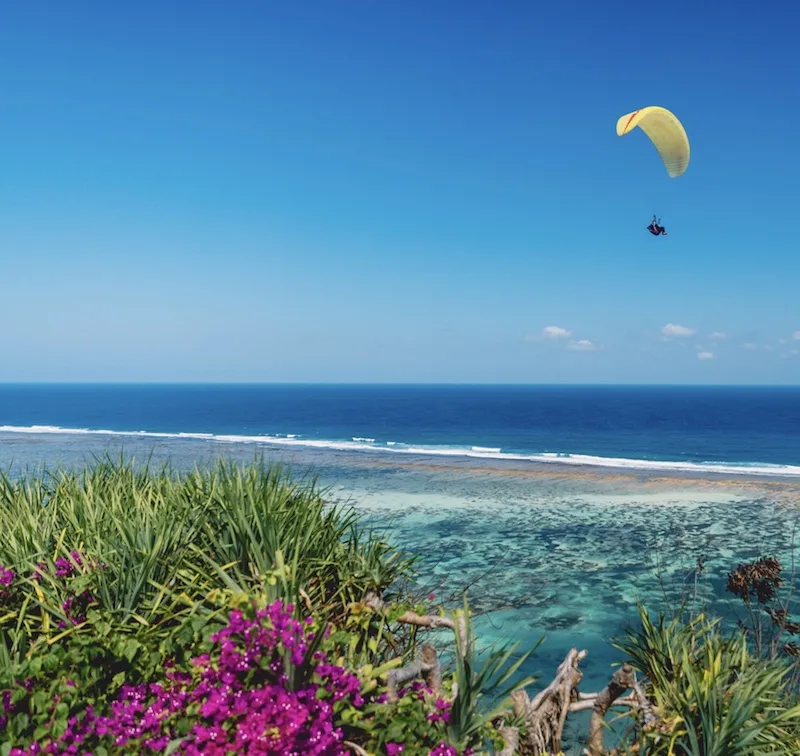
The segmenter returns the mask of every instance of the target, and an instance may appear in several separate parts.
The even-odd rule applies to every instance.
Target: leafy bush
[[[800,707],[789,698],[785,682],[790,668],[780,659],[763,659],[749,649],[745,635],[740,632],[728,637],[720,630],[719,621],[699,616],[685,623],[675,619],[669,621],[661,614],[655,623],[644,609],[640,607],[641,628],[631,632],[616,645],[629,656],[630,664],[645,676],[646,690],[659,716],[660,726],[653,728],[639,728],[638,737],[645,753],[684,756],[744,756],[748,754],[779,754],[800,752]]]
[[[93,752],[160,753],[171,746],[189,754],[277,753],[343,754],[341,729],[335,725],[336,714],[345,706],[361,707],[360,679],[329,661],[321,647],[322,635],[313,632],[311,619],[302,624],[291,617],[292,607],[275,603],[260,610],[251,605],[230,612],[227,624],[198,646],[202,653],[192,659],[188,670],[167,663],[167,670],[154,681],[132,684],[126,680],[117,686],[117,695],[100,703],[90,670],[107,665],[107,656],[100,665],[91,663],[98,657],[85,653],[94,649],[82,641],[86,634],[71,634],[70,641],[44,657],[38,655],[18,671],[28,677],[12,686],[3,702],[8,732],[15,742],[28,746],[24,753],[68,753],[76,747]],[[69,654],[85,657],[77,664],[66,664]]]
[[[360,748],[375,754],[461,756],[497,739],[480,695],[493,699],[494,677],[508,678],[509,655],[492,654],[485,670],[474,674],[470,649],[436,695],[419,682],[408,685],[396,703],[387,701],[387,672],[410,661],[416,639],[396,633],[396,618],[410,607],[392,600],[392,586],[411,574],[414,561],[362,528],[353,511],[329,506],[313,481],[299,486],[277,469],[258,464],[243,468],[225,465],[179,477],[166,469],[155,473],[105,461],[79,474],[63,472],[23,480],[0,480],[0,755],[165,753],[342,754]],[[372,590],[388,599],[386,613],[371,611],[360,601]]]
[[[159,664],[148,663],[155,652],[108,631],[100,610],[91,608],[84,622],[0,677],[0,728],[13,756],[44,753],[132,754],[136,753],[281,754],[294,752],[323,756],[349,753],[344,742],[350,738],[372,753],[432,754],[436,756],[467,756],[475,750],[451,745],[452,685],[436,694],[417,680],[401,691],[398,703],[388,704],[384,679],[388,668],[365,667],[353,672],[340,664],[342,633],[332,633],[309,617],[300,622],[293,617],[294,607],[275,602],[261,608],[251,598],[227,596],[232,606],[222,627],[208,629],[206,636],[191,647],[196,654],[180,665],[170,658]],[[486,721],[469,738],[476,743],[495,735]]]

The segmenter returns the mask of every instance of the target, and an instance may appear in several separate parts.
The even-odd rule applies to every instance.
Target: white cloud
[[[568,344],[567,348],[571,350],[580,351],[595,351],[598,347],[594,343],[589,340],[585,339],[580,339],[582,340],[572,341]]]
[[[697,354],[697,358],[700,360],[709,360],[714,359],[714,353],[707,351],[702,351]]]
[[[692,335],[695,333],[695,329],[677,324],[668,323],[661,330],[662,335],[669,337],[687,337]]]
[[[749,350],[754,350],[758,348],[757,344],[751,342],[747,342],[742,345],[744,349]]]
[[[567,338],[573,334],[570,330],[557,326],[546,326],[543,330],[543,335],[547,338],[556,339]]]
[[[713,340],[722,340],[727,338],[727,335],[723,332],[715,331],[710,334],[709,338]]]
[[[793,333],[792,338],[794,340],[800,340],[800,330],[798,330]]]

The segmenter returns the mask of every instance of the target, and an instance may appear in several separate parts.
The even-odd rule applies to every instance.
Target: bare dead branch
[[[401,684],[422,676],[427,686],[437,695],[441,688],[441,674],[440,663],[435,649],[432,645],[423,643],[421,659],[404,667],[390,671],[387,675],[388,700],[394,702],[398,700],[397,687]]]
[[[531,699],[523,688],[511,694],[515,713],[525,719],[527,724],[526,746],[538,753],[560,751],[566,719],[569,713],[592,710],[587,754],[599,756],[603,753],[603,731],[606,715],[611,708],[639,709],[644,713],[645,726],[650,726],[658,720],[631,666],[626,665],[616,671],[607,687],[598,693],[579,694],[577,687],[583,676],[578,664],[588,655],[586,651],[572,648],[559,666],[551,683]],[[441,690],[441,669],[437,653],[433,645],[425,643],[422,648],[421,659],[404,667],[390,672],[387,676],[388,699],[396,702],[398,685],[421,676],[435,694]],[[459,638],[462,652],[467,653],[468,629],[466,616],[459,614],[456,621],[448,617],[422,615],[409,611],[397,618],[398,622],[414,626],[434,629],[445,628],[452,630]],[[517,728],[504,726],[499,729],[505,742],[500,756],[513,756],[520,746],[520,736]],[[376,593],[368,593],[363,602],[375,612],[385,612],[386,606]],[[627,696],[621,695],[632,687],[633,693]],[[455,688],[452,695],[457,695]]]
[[[571,703],[569,707],[569,712],[572,713],[592,709],[594,708],[598,694],[592,694],[588,697],[583,697],[587,694],[581,694],[581,700]],[[610,708],[621,707],[626,707],[630,709],[636,709],[640,708],[638,700],[632,696],[628,696],[619,698],[612,703]]]
[[[498,756],[513,756],[517,751],[519,744],[519,731],[517,727],[504,726],[499,728],[499,732],[503,739],[503,749],[499,752]]]
[[[431,615],[420,615],[414,612],[409,611],[397,618],[398,622],[405,624],[433,629],[447,628],[459,634],[462,648],[466,654],[467,634],[466,619],[461,615],[457,624],[451,618]],[[369,592],[364,599],[364,604],[376,612],[381,612],[385,610],[385,605],[381,598],[374,593]]]
[[[605,716],[611,706],[625,691],[633,686],[636,682],[634,670],[630,665],[624,665],[615,672],[608,686],[599,693],[595,699],[589,732],[589,746],[588,751],[591,756],[603,756],[603,733],[605,725]]]
[[[423,643],[421,654],[423,665],[423,677],[426,685],[431,690],[433,694],[438,695],[441,690],[441,667],[436,650],[431,644]]]
[[[643,689],[640,682],[634,678],[634,683],[632,687],[637,704],[643,714],[645,727],[650,728],[657,724],[658,720],[658,716],[654,712],[652,706]]]
[[[525,718],[528,726],[527,744],[537,753],[560,751],[564,725],[571,703],[577,700],[577,686],[583,676],[578,667],[579,663],[586,656],[588,652],[571,649],[564,661],[558,666],[555,679],[531,701],[524,690],[517,690],[512,695],[515,713]]]

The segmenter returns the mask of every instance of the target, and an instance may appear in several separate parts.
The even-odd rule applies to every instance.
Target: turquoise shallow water
[[[452,600],[466,584],[475,610],[490,613],[479,624],[482,638],[525,640],[545,633],[546,641],[537,653],[536,672],[554,668],[571,646],[586,647],[590,654],[585,667],[588,686],[604,681],[614,653],[607,641],[635,619],[637,599],[654,608],[686,591],[695,592],[691,574],[698,558],[704,558],[705,572],[698,586],[698,597],[714,611],[729,614],[735,606],[724,591],[726,574],[740,562],[766,554],[780,554],[789,562],[792,536],[798,517],[790,491],[727,486],[719,482],[633,479],[590,476],[560,478],[459,471],[423,471],[411,469],[373,480],[367,477],[339,490],[377,523],[390,522],[394,540],[424,554],[420,579],[440,596]]]
[[[636,618],[636,601],[640,598],[653,608],[664,604],[664,598],[694,587],[682,581],[701,556],[707,568],[698,592],[712,610],[731,616],[735,605],[724,592],[725,575],[741,561],[767,554],[780,555],[789,565],[792,539],[798,520],[798,487],[785,482],[741,479],[660,477],[611,471],[540,468],[449,460],[434,464],[429,458],[404,459],[330,451],[268,449],[268,459],[285,461],[298,473],[316,472],[332,498],[351,503],[378,528],[389,528],[393,541],[421,555],[420,588],[447,602],[458,603],[460,591],[467,586],[472,607],[480,614],[476,628],[481,644],[512,639],[527,645],[546,637],[525,671],[548,679],[571,646],[587,649],[582,690],[602,688],[619,656],[609,641]],[[159,463],[168,459],[180,469],[210,463],[219,454],[246,462],[254,457],[253,447],[243,444],[213,444],[193,439],[145,439],[43,434],[0,434],[0,466],[16,471],[43,463],[75,465],[107,451]]]
[[[725,591],[726,574],[740,562],[768,554],[780,555],[788,567],[791,563],[792,541],[799,515],[793,488],[704,480],[656,479],[595,474],[554,476],[481,470],[410,468],[364,476],[338,489],[376,523],[390,522],[395,541],[423,554],[420,581],[447,602],[457,602],[460,588],[468,585],[472,608],[481,613],[475,625],[481,644],[518,640],[524,649],[545,638],[523,671],[548,681],[570,647],[588,650],[581,689],[586,693],[604,687],[621,655],[610,642],[637,620],[636,607],[639,599],[654,611],[686,595],[697,596],[697,605],[734,620],[739,607]],[[569,718],[570,753],[580,753],[580,738],[587,732],[588,714]],[[693,571],[699,558],[703,558],[705,571],[695,587]]]

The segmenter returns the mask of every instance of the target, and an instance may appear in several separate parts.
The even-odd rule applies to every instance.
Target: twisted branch
[[[499,734],[502,736],[504,744],[503,749],[499,752],[498,756],[513,756],[517,751],[519,744],[519,731],[517,727],[504,726],[499,728]]]
[[[465,617],[460,616],[457,624],[452,618],[430,615],[420,615],[412,611],[408,611],[396,619],[398,622],[419,627],[426,627],[432,629],[448,628],[459,636],[461,648],[466,652],[468,637]],[[382,599],[373,592],[368,592],[364,599],[363,603],[374,611],[383,612],[386,607]]]
[[[524,689],[517,689],[511,696],[515,713],[526,720],[528,732],[525,745],[536,753],[551,752],[558,753],[561,749],[564,728],[568,714],[592,709],[592,716],[589,731],[589,747],[584,753],[590,756],[603,755],[603,732],[607,713],[613,706],[643,711],[645,727],[652,727],[658,719],[632,667],[626,664],[616,671],[606,688],[596,693],[583,694],[578,692],[577,687],[583,676],[578,664],[588,655],[586,651],[572,648],[559,666],[551,683],[531,700]],[[425,643],[422,647],[421,659],[402,668],[389,672],[387,676],[389,701],[397,701],[397,687],[403,683],[422,676],[431,690],[438,694],[441,687],[441,669],[437,653],[433,645]],[[397,618],[400,623],[433,629],[448,628],[456,634],[462,653],[467,653],[468,633],[466,616],[459,615],[456,621],[448,617],[422,615],[409,611]],[[499,756],[513,756],[520,748],[520,735],[517,727],[503,726],[498,729],[505,744]],[[377,612],[385,612],[386,606],[379,596],[371,592],[363,599],[366,606]],[[621,694],[632,688],[632,693],[626,697]],[[458,695],[455,688],[452,696]]]
[[[399,669],[392,670],[387,674],[388,700],[395,703],[398,699],[397,686],[421,676],[428,687],[435,695],[441,691],[441,671],[440,664],[436,650],[432,645],[425,643],[422,647],[421,659],[417,661]]]
[[[593,711],[589,731],[589,744],[588,753],[592,756],[603,756],[603,733],[605,725],[605,716],[608,710],[621,695],[636,683],[635,673],[632,667],[626,664],[617,670],[606,688],[597,694],[592,707]]]
[[[560,751],[563,732],[567,714],[571,705],[577,698],[577,686],[583,676],[578,667],[580,661],[586,657],[587,653],[573,648],[559,666],[555,677],[551,683],[530,701],[527,692],[521,689],[512,693],[515,713],[525,718],[528,725],[527,743],[536,753]]]
[[[658,717],[654,712],[652,706],[643,689],[640,682],[634,678],[634,683],[632,687],[636,701],[643,714],[645,727],[650,728],[654,726],[658,723]]]

